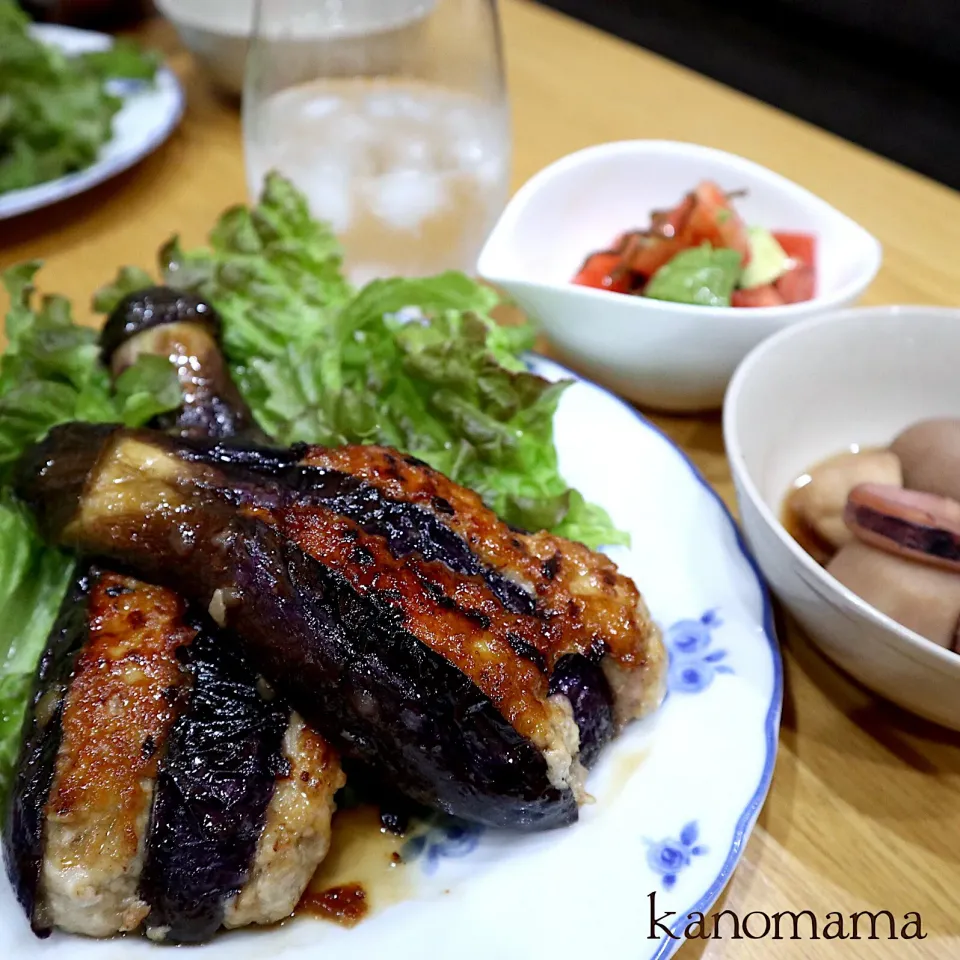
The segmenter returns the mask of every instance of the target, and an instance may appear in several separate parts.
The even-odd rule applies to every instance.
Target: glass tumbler
[[[376,277],[430,275],[450,268],[473,272],[480,249],[506,201],[509,173],[510,133],[497,0],[256,0],[252,42],[247,60],[243,105],[244,147],[250,194],[258,195],[264,175],[274,168],[292,180],[305,194],[315,217],[328,221],[344,246],[347,273],[357,285]]]

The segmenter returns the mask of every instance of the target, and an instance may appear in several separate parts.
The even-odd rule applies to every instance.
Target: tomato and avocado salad
[[[589,255],[574,278],[572,283],[608,291],[694,305],[746,307],[780,306],[813,299],[816,289],[816,240],[813,235],[796,232],[773,232],[761,227],[747,226],[732,204],[738,193],[724,193],[716,183],[703,181],[671,210],[652,212],[649,229],[621,233],[611,248]]]

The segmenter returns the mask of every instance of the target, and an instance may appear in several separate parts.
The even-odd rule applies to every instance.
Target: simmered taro
[[[843,453],[811,468],[786,499],[783,522],[802,547],[851,591],[902,625],[940,645],[956,650],[960,615],[960,433],[960,419],[927,420],[905,429],[887,449]]]

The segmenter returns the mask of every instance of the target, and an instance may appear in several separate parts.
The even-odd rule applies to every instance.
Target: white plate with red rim
[[[48,206],[92,188],[126,170],[154,151],[170,136],[182,117],[185,100],[179,81],[169,69],[161,66],[152,85],[143,81],[113,81],[109,88],[124,100],[123,106],[113,119],[113,136],[102,148],[96,161],[87,168],[28,188],[0,193],[0,221]],[[109,35],[52,24],[39,24],[31,28],[35,37],[45,43],[59,48],[69,56],[110,48],[114,40]]]
[[[671,656],[669,694],[659,713],[630,727],[606,752],[587,782],[595,802],[582,808],[580,822],[568,828],[530,836],[442,823],[408,841],[404,865],[407,899],[378,910],[351,929],[309,917],[296,918],[270,930],[228,932],[189,953],[198,960],[245,960],[335,957],[339,960],[367,960],[388,950],[393,960],[449,957],[520,960],[549,952],[553,960],[581,960],[585,956],[628,956],[635,960],[665,960],[682,942],[650,926],[650,895],[654,893],[657,916],[678,936],[694,911],[707,912],[729,879],[764,800],[773,773],[781,704],[781,666],[767,594],[730,514],[682,452],[630,407],[594,384],[578,381],[563,395],[555,421],[562,475],[590,499],[607,507],[615,523],[632,535],[633,548],[613,547],[608,552],[639,585],[664,633]],[[19,960],[132,960],[157,955],[161,948],[135,935],[98,942],[56,932],[44,941],[34,939],[7,883],[0,883],[0,921],[8,951]],[[532,358],[532,369],[553,380],[570,373],[547,359]]]

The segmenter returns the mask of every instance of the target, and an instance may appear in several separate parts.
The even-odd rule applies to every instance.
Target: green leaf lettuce
[[[69,58],[56,47],[41,42],[31,34],[30,21],[14,0],[0,0],[0,193],[33,186],[85,168],[95,162],[103,145],[112,138],[114,117],[122,107],[122,99],[110,90],[108,81],[116,79],[153,80],[158,63],[155,55],[144,53],[128,41],[117,41],[110,49]]]
[[[186,252],[175,237],[160,250],[159,270],[166,283],[196,291],[212,301],[223,317],[225,349],[235,377],[262,427],[282,443],[303,441],[321,444],[380,443],[414,454],[462,484],[475,489],[509,524],[532,529],[546,528],[596,546],[626,542],[601,507],[588,504],[560,477],[553,433],[553,416],[566,383],[549,383],[527,371],[522,355],[534,344],[531,326],[501,327],[491,316],[500,299],[494,291],[457,272],[426,278],[378,280],[355,292],[343,277],[341,249],[328,227],[311,218],[304,196],[279,175],[270,174],[258,206],[229,209],[211,231],[208,246]],[[98,308],[108,311],[124,294],[144,284],[144,272],[127,268],[95,297]]]

